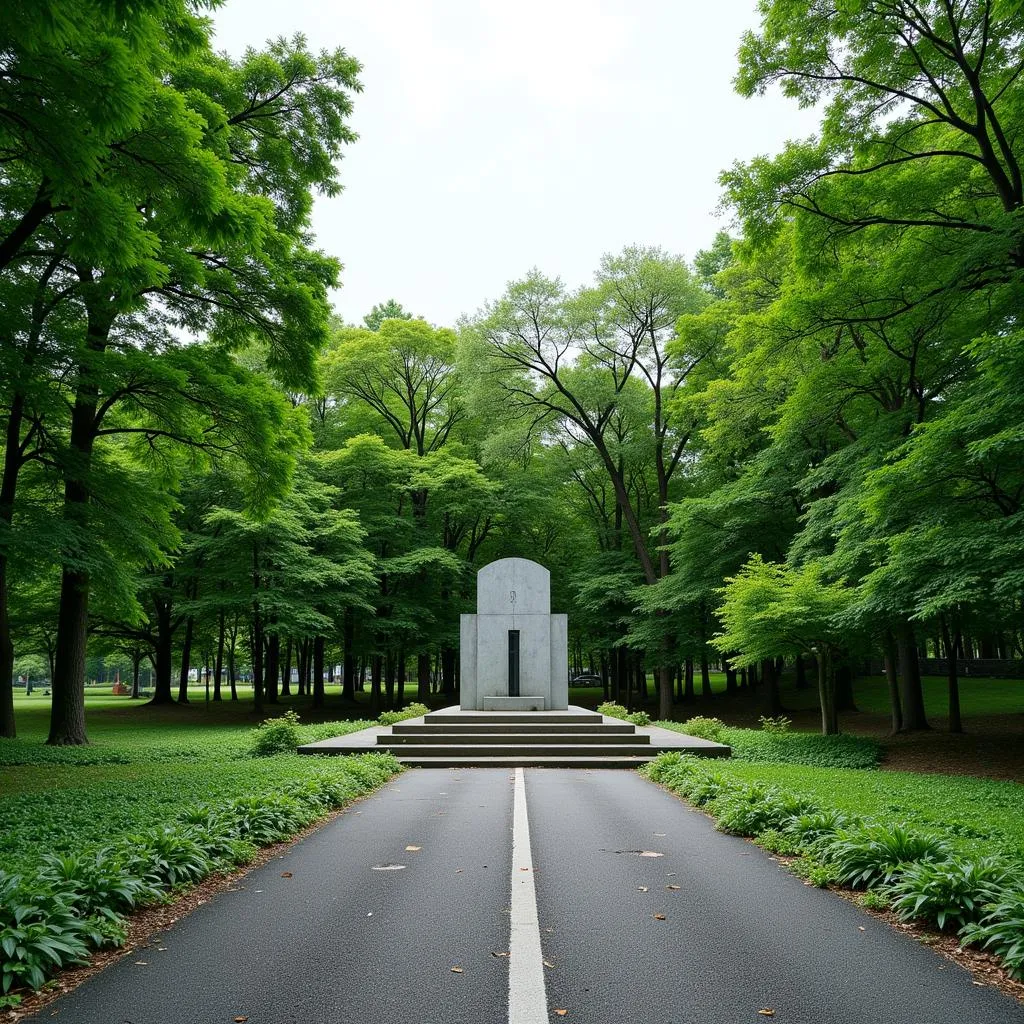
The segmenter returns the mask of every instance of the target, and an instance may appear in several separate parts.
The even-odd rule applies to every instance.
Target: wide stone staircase
[[[545,767],[633,768],[648,762],[665,750],[673,750],[706,756],[729,756],[730,747],[651,726],[641,727],[575,706],[565,711],[508,712],[504,711],[468,711],[451,707],[385,728],[307,745],[299,749],[303,753],[348,753],[389,750],[405,765],[423,767]]]

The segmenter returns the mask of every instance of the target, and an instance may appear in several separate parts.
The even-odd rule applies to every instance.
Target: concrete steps
[[[665,750],[673,750],[705,756],[729,756],[729,747],[655,727],[641,727],[576,707],[563,711],[494,711],[480,712],[449,708],[415,719],[299,747],[300,754],[346,754],[372,751],[389,751],[405,765],[424,767],[545,767],[634,768],[648,762]]]
[[[603,746],[608,745],[647,746],[650,741],[649,737],[631,732],[529,732],[511,733],[497,728],[484,732],[478,729],[468,733],[429,732],[425,733],[395,733],[386,740],[380,740],[380,745],[388,747],[430,745],[457,746],[470,745],[475,746],[506,745],[510,746],[567,745]]]

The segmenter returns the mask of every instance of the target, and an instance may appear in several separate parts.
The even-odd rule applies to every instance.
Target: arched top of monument
[[[490,563],[480,569],[477,575],[477,613],[482,615],[493,614],[550,614],[550,574],[547,568],[531,560],[520,558],[503,558]]]

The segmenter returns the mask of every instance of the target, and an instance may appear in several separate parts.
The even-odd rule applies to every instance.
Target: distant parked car
[[[591,673],[581,673],[574,677],[570,681],[570,685],[582,687],[589,686],[602,686],[602,678],[598,675]]]

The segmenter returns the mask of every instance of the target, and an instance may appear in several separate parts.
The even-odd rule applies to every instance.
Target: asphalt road
[[[710,820],[631,772],[566,770],[527,773],[527,787],[542,944],[551,968],[547,974],[548,1007],[568,1009],[565,1019],[593,1024],[734,1024],[770,1020],[785,1024],[1014,1024],[1024,1021],[1024,1007],[990,988],[978,988],[965,971],[835,895],[808,886],[751,843],[715,832]],[[665,854],[646,858],[634,850]],[[757,1013],[773,1009],[773,1018]]]
[[[1024,1024],[1024,1008],[990,988],[977,988],[966,972],[837,897],[806,886],[750,843],[716,833],[707,819],[631,772],[534,769],[525,775],[549,1020],[598,1024],[728,1024],[774,1020],[782,1024]],[[238,1016],[253,1024],[500,1024],[508,1021],[508,960],[509,918],[513,806],[512,772],[505,770],[411,770],[319,831],[166,931],[148,950],[137,950],[30,1019],[89,1024],[229,1024]]]

